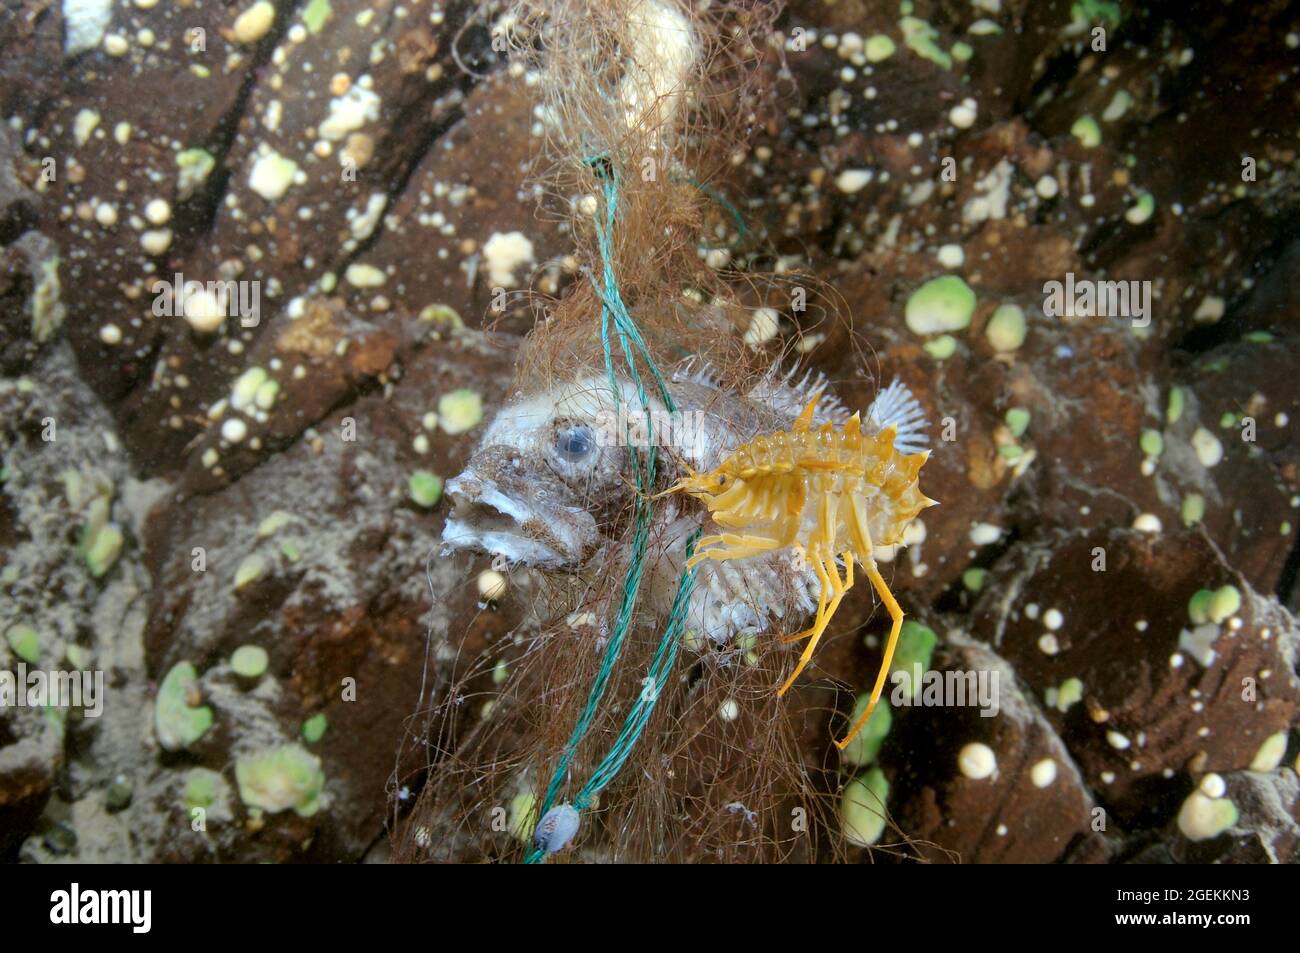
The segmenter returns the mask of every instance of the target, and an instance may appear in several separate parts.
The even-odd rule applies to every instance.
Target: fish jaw
[[[453,508],[443,528],[443,553],[467,550],[502,556],[511,562],[552,570],[577,570],[588,560],[596,547],[597,527],[595,518],[585,510],[539,499],[537,488],[522,481],[498,480],[482,475],[471,468],[449,481],[445,489]]]

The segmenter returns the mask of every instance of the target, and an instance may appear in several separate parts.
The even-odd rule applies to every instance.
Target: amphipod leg
[[[832,560],[827,559],[825,573],[834,595],[824,609],[820,609],[814,627],[806,632],[793,637],[786,637],[783,641],[796,641],[807,636],[809,640],[796,667],[778,692],[778,696],[782,696],[799,676],[808,663],[821,637],[838,607],[844,595],[853,584],[853,574],[852,553],[846,561],[845,579],[841,581],[836,571]]]
[[[823,492],[819,503],[818,522],[811,535],[809,546],[818,552],[813,567],[821,581],[822,597],[819,601],[819,610],[816,622],[812,628],[796,634],[782,636],[781,641],[788,644],[815,635],[820,635],[839,603],[839,598],[835,599],[833,608],[823,611],[827,579],[822,576],[822,568],[827,572],[832,581],[832,591],[840,598],[848,587],[841,582],[832,557],[825,555],[833,552],[835,543],[838,502],[833,494]],[[803,547],[799,547],[806,557],[807,553]]]
[[[755,521],[753,517],[748,514],[737,514],[726,512],[714,512],[711,517],[715,523],[720,527],[741,528],[752,525]]]
[[[823,614],[828,624],[844,595],[854,584],[854,557],[852,551],[847,551],[840,556],[845,564],[845,573],[844,580],[840,582],[833,563],[827,561],[834,595],[824,613],[820,612],[818,618],[819,623]],[[800,641],[813,635],[816,626],[796,634],[782,635],[781,641],[787,644]]]
[[[843,590],[845,593],[854,586],[854,555],[852,551],[847,551],[840,556],[845,564],[845,578]]]
[[[828,516],[833,520],[833,500],[827,495],[823,495],[820,504],[819,521],[807,548],[795,543],[799,552],[808,560],[808,548],[816,549],[818,555],[810,562],[820,581],[820,591],[817,615],[813,627],[795,634],[783,635],[780,640],[786,644],[797,642],[815,635],[819,637],[829,617],[826,609],[828,602],[827,587],[829,579],[834,579],[833,590],[838,592],[840,588],[839,578],[832,561],[823,564],[821,554],[830,551],[833,544],[833,529],[829,540],[824,528],[827,524]],[[791,520],[798,520],[802,510],[802,504],[799,511],[790,514]],[[787,526],[797,532],[797,523]],[[796,674],[804,665],[800,664]]]
[[[724,534],[705,537],[698,544],[700,548],[687,563],[688,569],[692,569],[705,559],[720,561],[746,558],[768,552],[781,547],[777,541],[765,537],[724,533]],[[703,550],[705,544],[713,548]],[[716,546],[719,542],[724,545]]]
[[[834,563],[833,549],[836,533],[837,501],[833,494],[825,493],[822,499],[819,523],[814,539],[814,565],[822,587],[818,616],[799,661],[794,670],[778,691],[778,696],[783,696],[808,663],[821,637],[852,581],[852,553],[846,563],[845,580],[841,580]],[[834,595],[827,603],[827,588],[829,584]]]
[[[714,546],[722,542],[722,535],[710,535],[700,538],[696,545],[696,557],[699,558],[706,548]]]
[[[880,573],[874,559],[870,557],[865,564],[865,569],[875,589],[892,618],[892,627],[879,672],[867,708],[843,739],[835,742],[836,747],[842,750],[850,743],[873,714],[878,702],[893,659],[904,615]]]
[[[810,557],[803,545],[795,544],[795,548],[817,575],[819,580],[819,590],[818,607],[813,626],[798,633],[781,635],[780,640],[785,645],[803,640],[821,631],[823,618],[826,614],[831,597],[827,591],[829,586],[832,592],[838,589],[838,576],[834,572],[834,566],[830,566],[831,572],[827,574],[821,561]]]
[[[796,666],[777,692],[778,697],[785,694],[809,662],[829,621],[832,604],[838,605],[838,597],[842,592],[842,586],[832,560],[823,561],[821,553],[812,555],[812,564],[821,584],[821,592],[817,614],[813,627],[797,636],[793,640],[808,636],[808,642],[804,649]],[[828,573],[826,562],[831,562]]]

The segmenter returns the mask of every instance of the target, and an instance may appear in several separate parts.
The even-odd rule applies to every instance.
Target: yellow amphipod
[[[860,563],[892,618],[892,628],[868,707],[843,739],[834,743],[843,750],[871,716],[879,700],[900,633],[903,613],[877,568],[872,546],[900,543],[905,529],[921,510],[937,502],[922,495],[918,486],[918,472],[930,455],[928,450],[906,455],[894,447],[899,427],[891,422],[874,434],[864,433],[860,416],[856,413],[837,431],[832,421],[813,429],[815,407],[824,391],[816,393],[789,430],[761,436],[737,449],[713,471],[684,477],[668,492],[684,492],[704,502],[718,526],[736,530],[702,538],[690,563],[692,567],[702,561],[742,559],[788,547],[798,548],[822,583],[815,623],[809,630],[783,638],[788,642],[809,639],[795,668],[777,693],[783,695],[807,665],[822,635],[848,589],[854,585],[854,562]],[[841,578],[836,557],[844,566]]]

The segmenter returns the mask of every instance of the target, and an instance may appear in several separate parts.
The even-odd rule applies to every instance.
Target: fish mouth
[[[504,557],[514,563],[552,569],[576,568],[584,561],[588,548],[583,541],[594,537],[596,526],[594,518],[583,510],[549,503],[538,499],[535,486],[530,493],[522,486],[511,492],[504,491],[494,481],[466,472],[449,481],[444,489],[453,507],[445,523],[442,536],[444,554],[459,550],[473,550]]]

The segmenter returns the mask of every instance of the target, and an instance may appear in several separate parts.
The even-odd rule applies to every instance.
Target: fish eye
[[[562,427],[557,431],[555,439],[555,447],[561,458],[570,463],[578,463],[587,459],[595,449],[596,443],[594,435],[590,427],[583,424],[575,424]]]

